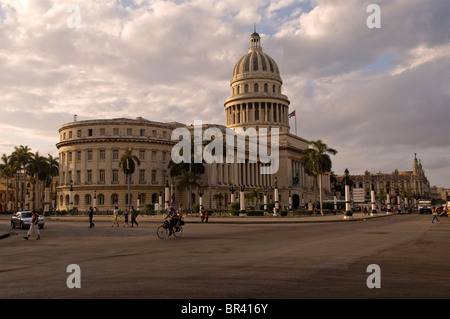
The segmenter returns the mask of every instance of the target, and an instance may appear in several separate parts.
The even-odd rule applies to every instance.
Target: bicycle
[[[157,230],[157,236],[161,239],[163,239],[168,236],[169,230],[169,221],[165,220],[163,224],[164,225],[159,226]],[[184,224],[184,221],[181,221],[180,225],[181,226],[174,226],[172,230],[172,235],[173,233],[174,237],[179,238],[183,235],[183,228],[181,225]]]

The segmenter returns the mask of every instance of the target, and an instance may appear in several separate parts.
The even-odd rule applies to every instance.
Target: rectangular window
[[[166,162],[166,153],[164,150],[162,153],[162,162]]]
[[[77,137],[81,137],[81,130],[77,130]]]
[[[101,160],[105,160],[105,156],[106,158],[105,154],[105,150],[99,150],[99,159]]]
[[[88,129],[88,136],[93,136],[93,129]]]
[[[132,135],[132,129],[131,128],[127,128],[127,135],[130,135],[128,136]]]
[[[88,184],[92,183],[92,170],[87,170],[87,173],[86,180]]]
[[[145,150],[139,150],[139,160],[144,160],[145,158]]]
[[[118,178],[119,174],[119,171],[117,169],[113,169],[112,172],[112,183],[117,183],[119,182]]]
[[[100,135],[102,136],[106,135],[105,132],[105,128],[100,128]]]
[[[81,161],[81,151],[77,151],[76,156],[76,161]]]
[[[155,161],[157,156],[157,152],[156,151],[152,151],[152,153],[151,157],[153,161]]]
[[[88,150],[87,153],[87,158],[88,160],[92,160],[93,158],[93,154],[92,150]]]
[[[103,184],[104,182],[105,184],[105,171],[104,169],[100,169],[99,172],[99,183]]]
[[[115,135],[115,136],[119,135],[119,128],[113,128],[113,135]]]
[[[119,158],[119,152],[120,151],[116,150],[111,151],[113,152],[112,156],[113,160],[118,160]]]
[[[79,184],[81,183],[81,172],[82,171],[78,170],[76,172],[76,183]]]
[[[72,152],[68,152],[68,161],[71,162],[72,162]]]
[[[145,129],[140,129],[140,135],[141,137],[145,135]]]
[[[139,172],[139,183],[145,183],[145,169],[140,169]]]
[[[152,170],[151,175],[151,181],[153,184],[157,183],[157,172],[156,170]]]

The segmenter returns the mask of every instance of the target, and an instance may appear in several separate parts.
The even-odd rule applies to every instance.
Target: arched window
[[[85,197],[85,205],[91,205],[91,196],[90,194],[86,194]]]
[[[74,205],[77,205],[75,206],[79,205],[79,196],[77,193],[74,197]]]
[[[268,85],[266,82],[264,85],[264,92],[268,92]]]
[[[245,84],[244,91],[244,93],[248,93],[249,92],[249,88],[248,84]]]
[[[97,204],[100,205],[104,205],[105,203],[105,198],[104,194],[98,194],[97,197]]]
[[[118,195],[114,193],[114,194],[111,195],[111,204],[114,205],[118,205]]]
[[[254,86],[254,92],[258,92],[259,90],[259,88],[258,83],[255,83]]]

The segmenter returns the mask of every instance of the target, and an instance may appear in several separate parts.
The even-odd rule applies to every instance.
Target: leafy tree
[[[304,151],[301,162],[304,167],[307,174],[314,176],[316,180],[319,179],[319,190],[320,206],[321,212],[323,215],[322,183],[322,177],[324,173],[331,171],[332,166],[332,162],[330,157],[328,154],[334,155],[338,153],[336,150],[329,147],[319,139],[320,140],[309,142],[310,148]]]

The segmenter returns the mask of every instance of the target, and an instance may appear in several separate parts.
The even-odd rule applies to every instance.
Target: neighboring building
[[[135,119],[114,119],[79,121],[64,124],[60,129],[60,142],[56,144],[59,150],[60,170],[57,206],[60,210],[69,209],[71,188],[73,197],[73,206],[81,210],[85,210],[94,205],[94,195],[98,210],[112,210],[115,205],[125,208],[128,202],[125,176],[119,167],[120,156],[130,147],[141,162],[131,179],[131,202],[135,207],[139,203],[158,203],[161,196],[164,202],[164,187],[167,181],[170,186],[170,204],[188,206],[189,201],[188,191],[175,189],[176,181],[168,175],[172,148],[179,141],[171,140],[171,133],[178,128],[185,128],[193,134],[195,127],[177,123],[165,123],[150,121],[139,117]],[[277,63],[261,50],[259,33],[251,34],[249,52],[239,59],[235,66],[231,83],[231,96],[224,102],[226,126],[211,124],[202,124],[203,133],[207,128],[217,128],[225,136],[227,129],[241,129],[248,133],[252,128],[259,134],[262,128],[267,129],[269,134],[275,129],[279,129],[279,169],[275,175],[262,175],[259,170],[264,166],[261,162],[253,163],[249,160],[249,144],[247,143],[245,163],[228,163],[224,158],[223,163],[205,164],[206,172],[201,177],[200,184],[203,191],[203,205],[207,208],[217,208],[217,203],[211,199],[217,193],[223,194],[222,209],[230,203],[230,192],[229,188],[232,184],[236,189],[235,195],[239,194],[240,187],[244,187],[245,192],[258,188],[261,193],[267,191],[269,202],[274,202],[275,181],[279,191],[279,201],[281,209],[287,209],[291,198],[294,209],[318,198],[318,192],[314,192],[314,178],[306,174],[300,162],[303,150],[308,149],[308,141],[289,133],[289,100],[282,92],[282,81]],[[330,177],[327,173],[323,179],[323,187],[325,195],[330,195]],[[198,202],[197,190],[193,190],[191,203]],[[247,205],[257,206],[262,204],[262,200],[254,200]]]
[[[450,189],[448,188],[439,187],[435,186],[432,186],[431,189],[431,198],[437,203],[445,203],[449,201],[450,201]]]
[[[389,174],[379,172],[375,174],[372,174],[366,170],[364,175],[349,175],[353,188],[364,188],[366,201],[370,199],[371,190],[374,190],[376,198],[380,200],[385,200],[388,193],[391,199],[395,199],[399,194],[401,198],[418,199],[427,199],[431,198],[430,188],[430,184],[422,167],[421,161],[415,157],[413,163],[413,171],[401,171],[395,170]],[[337,178],[338,183],[344,183],[345,176],[340,174]]]

